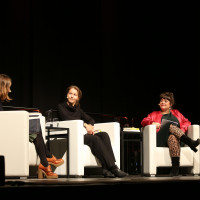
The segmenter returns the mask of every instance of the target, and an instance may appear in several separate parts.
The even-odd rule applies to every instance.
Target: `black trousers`
[[[115,158],[111,144],[110,138],[107,132],[100,132],[93,135],[85,134],[84,137],[84,144],[89,146],[93,155],[97,157],[101,164],[103,169],[104,168],[110,169],[113,167],[114,167],[116,161]]]
[[[45,144],[42,134],[42,132],[39,132],[33,142],[35,146],[36,151],[40,159],[41,164],[45,167],[49,166],[48,165],[47,157],[50,158],[52,157],[52,155],[48,150]]]
[[[52,157],[52,155],[48,150],[45,144],[42,134],[42,132],[40,124],[40,120],[38,119],[32,119],[30,120],[29,121],[29,134],[34,134],[32,133],[36,134],[36,138],[33,141],[33,142],[35,146],[36,151],[40,159],[41,164],[45,167],[49,166],[48,165],[47,157],[50,158]]]

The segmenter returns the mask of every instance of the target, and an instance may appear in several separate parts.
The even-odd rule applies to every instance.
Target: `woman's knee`
[[[99,142],[100,138],[98,137],[96,136],[98,135],[85,135],[84,138],[84,144],[91,146],[94,144],[100,143]]]
[[[100,132],[98,133],[102,135],[101,136],[105,137],[109,137],[108,133],[103,131],[104,132]]]
[[[184,133],[180,128],[175,125],[171,124],[169,128],[170,133],[174,134],[176,137],[180,138]]]
[[[100,132],[96,135],[99,137],[104,141],[109,141],[110,139],[109,135],[107,134],[109,133],[102,131],[104,132]]]
[[[177,126],[176,126],[172,124],[170,124],[169,130],[172,134],[173,133],[177,132]]]

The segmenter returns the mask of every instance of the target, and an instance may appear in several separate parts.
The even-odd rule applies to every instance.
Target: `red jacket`
[[[162,115],[161,111],[153,111],[153,112],[147,115],[148,116],[144,118],[141,122],[141,124],[143,127],[147,125],[151,125],[153,122],[157,122],[161,124],[161,121]],[[174,109],[170,111],[172,112],[171,113],[178,119],[180,124],[180,128],[184,133],[187,132],[188,128],[191,124],[191,122],[181,114],[178,110]],[[157,132],[160,130],[158,129],[155,131]]]

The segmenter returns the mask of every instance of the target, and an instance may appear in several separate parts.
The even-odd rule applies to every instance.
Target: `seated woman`
[[[34,143],[36,150],[36,151],[39,156],[41,162],[38,167],[38,178],[43,178],[43,174],[46,178],[58,178],[58,175],[52,171],[50,164],[55,166],[57,167],[63,164],[65,160],[61,159],[58,159],[53,155],[49,152],[44,142],[40,125],[40,123],[39,119],[30,119],[29,122],[29,141]],[[8,75],[4,74],[0,74],[0,111],[3,111],[2,102],[12,100],[8,95],[11,91],[12,80],[11,79]]]
[[[67,88],[67,92],[66,96],[67,100],[62,103],[61,102],[58,106],[58,111],[60,120],[74,120],[79,119],[84,121],[83,127],[84,126],[86,130],[86,134],[84,136],[84,144],[89,146],[93,155],[97,157],[102,165],[104,178],[105,177],[111,178],[118,177],[126,177],[128,174],[120,170],[116,164],[115,163],[115,158],[108,133],[104,132],[99,132],[95,133],[94,130],[94,124],[95,122],[93,118],[85,113],[80,107],[80,106],[79,102],[82,96],[82,92],[77,86],[73,85]]]
[[[157,139],[157,147],[169,147],[169,152],[171,157],[172,163],[172,168],[170,174],[172,176],[177,176],[179,173],[180,150],[181,143],[180,142],[187,144],[194,152],[198,152],[196,147],[200,144],[200,138],[195,141],[188,137],[185,133],[187,132],[188,128],[191,124],[191,122],[180,113],[177,109],[173,109],[172,106],[173,108],[175,102],[173,93],[169,92],[165,92],[160,94],[160,101],[158,105],[160,106],[160,111],[154,111],[142,120],[141,124],[143,127],[149,125],[156,125]],[[162,120],[167,120],[165,124],[166,125],[160,125],[162,124]]]

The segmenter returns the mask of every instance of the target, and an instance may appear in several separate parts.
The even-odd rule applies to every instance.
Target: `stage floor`
[[[183,188],[183,191],[195,192],[196,188],[200,186],[200,176],[182,176],[182,175],[175,177],[161,176],[149,177],[138,175],[131,175],[124,178],[100,178],[96,177],[78,178],[69,178],[47,179],[28,178],[24,179],[9,179],[11,178],[5,180],[5,185],[0,186],[0,193],[4,192],[8,195],[19,194],[22,192],[30,192],[30,196],[35,196],[40,195],[41,192],[48,196],[55,193],[70,195],[73,194],[75,198],[75,196],[84,195],[88,194],[89,191],[98,192],[98,197],[102,196],[103,198],[106,193],[110,193],[115,196],[121,195],[123,193],[132,195],[139,192],[141,197],[147,195],[153,195],[154,188],[158,192],[165,192],[172,189],[177,190],[177,188]],[[164,194],[168,196],[168,193]]]

